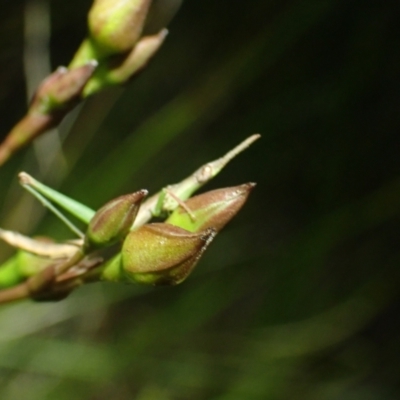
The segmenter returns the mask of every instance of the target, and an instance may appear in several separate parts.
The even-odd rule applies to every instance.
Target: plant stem
[[[30,292],[27,284],[25,282],[21,284],[20,284],[8,289],[4,289],[0,291],[0,304],[3,304],[23,299],[30,297]]]

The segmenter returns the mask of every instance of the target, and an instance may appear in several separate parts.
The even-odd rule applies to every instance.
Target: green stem
[[[81,44],[74,56],[68,67],[70,69],[76,68],[84,65],[88,62],[92,60],[99,60],[99,56],[98,52],[95,48],[90,38],[86,38]]]
[[[15,285],[19,283],[22,279],[21,275],[19,271],[19,263],[18,256],[14,255],[5,262],[0,268],[0,287],[10,287]]]
[[[23,187],[41,202],[43,206],[47,208],[55,215],[74,233],[81,239],[85,236],[84,235],[76,226],[55,207],[43,196],[38,192],[34,189],[28,185],[22,185]]]
[[[32,188],[36,191],[55,203],[86,224],[88,224],[94,215],[95,211],[73,199],[43,184],[36,180],[25,172],[21,172],[19,175],[20,183],[26,188]],[[31,193],[37,196],[32,191]]]

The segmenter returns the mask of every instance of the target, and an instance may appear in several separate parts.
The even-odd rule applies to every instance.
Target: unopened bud
[[[246,201],[251,191],[255,187],[255,183],[249,183],[238,186],[214,190],[193,197],[184,202],[184,207],[180,206],[173,212],[165,222],[182,228],[191,232],[197,232],[212,227],[218,232],[237,214]]]
[[[88,17],[88,22],[92,40],[98,49],[102,56],[119,53],[125,53],[132,49],[141,35],[151,1],[152,0],[95,0]]]
[[[97,61],[91,61],[84,65],[70,70],[64,67],[60,67],[43,81],[37,90],[32,100],[29,111],[32,113],[47,114],[54,110],[71,107],[79,100],[83,89],[97,67]]]
[[[214,237],[215,231],[211,229],[196,233],[191,233],[181,228],[163,223],[154,223],[145,225],[136,230],[129,233],[124,242],[122,249],[122,267],[124,272],[129,279],[140,283],[156,285],[175,285],[186,279],[193,269],[201,256]]]
[[[134,193],[121,196],[112,200],[107,203],[97,211],[89,223],[85,237],[85,245],[86,249],[90,249],[108,246],[113,244],[123,239],[128,233],[135,219],[142,200],[148,194],[147,190],[141,190]]]
[[[143,69],[160,48],[168,33],[167,29],[162,29],[159,33],[149,36],[142,37],[120,67],[111,71],[111,78],[118,83],[122,83],[131,78],[134,74]]]
[[[84,97],[94,94],[108,86],[125,83],[144,68],[156,53],[164,41],[168,31],[165,29],[155,35],[149,36],[141,38],[131,52],[120,61],[111,58],[108,60],[104,60],[99,66],[95,73],[88,82],[84,90]]]

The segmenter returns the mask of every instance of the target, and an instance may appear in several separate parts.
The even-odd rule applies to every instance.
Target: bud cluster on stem
[[[9,133],[4,141],[0,145],[0,166],[4,163],[17,151],[40,135],[59,124],[68,112],[76,106],[82,99],[92,95],[112,85],[120,85],[127,82],[147,65],[156,53],[164,41],[168,31],[164,27],[157,33],[141,36],[152,4],[152,0],[95,0],[89,12],[88,19],[88,37],[84,40],[67,67],[60,67],[43,81],[36,91],[27,113],[22,119]]]
[[[0,304],[28,297],[39,301],[60,300],[82,284],[96,281],[131,282],[154,285],[175,285],[185,281],[216,235],[237,213],[246,201],[255,184],[251,183],[210,191],[191,198],[194,193],[223,169],[229,161],[260,137],[256,134],[251,136],[220,158],[204,165],[182,181],[163,190],[143,202],[147,189],[114,198],[96,211],[40,183],[25,173],[19,174],[21,184],[69,227],[80,238],[70,243],[55,243],[51,240],[29,238],[15,232],[0,229],[0,238],[20,250],[0,268],[0,286],[5,287],[0,293]],[[83,99],[111,85],[119,85],[127,82],[147,65],[163,43],[167,33],[166,28],[146,29],[146,23],[151,12],[152,0],[94,0],[88,16],[88,35],[67,67],[59,67],[40,84],[35,93],[25,116],[12,130],[0,146],[0,166],[20,148],[48,129],[59,124],[66,114]],[[52,203],[63,208],[87,225],[85,234],[62,214]],[[150,223],[153,216],[166,217],[163,223]]]
[[[187,200],[172,213],[165,223],[149,223],[130,231],[123,243],[120,256],[113,258],[102,270],[101,279],[112,281],[134,281],[139,283],[157,285],[175,285],[184,281],[193,270],[201,256],[219,231],[236,215],[247,199],[255,184],[249,183],[238,186],[210,191]]]
[[[209,191],[193,197],[189,196],[211,179],[233,158],[261,136],[252,135],[222,157],[204,165],[180,182],[169,186],[142,203],[148,192],[144,189],[112,199],[96,211],[46,186],[25,173],[20,174],[20,184],[36,197],[81,238],[70,243],[55,243],[51,240],[30,238],[15,232],[0,229],[0,239],[19,249],[18,255],[13,257],[0,267],[0,285],[7,288],[0,291],[0,304],[27,297],[40,301],[58,300],[66,297],[76,288],[83,284],[101,280],[112,282],[134,282],[150,285],[175,285],[184,281],[190,274],[205,251],[218,233],[238,212],[247,200],[256,183],[250,183]],[[51,201],[62,207],[88,225],[85,234],[81,232],[53,206]],[[161,216],[169,213],[163,223],[151,223],[152,216]]]

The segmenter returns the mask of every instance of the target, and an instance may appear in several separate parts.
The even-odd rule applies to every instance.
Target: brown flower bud
[[[127,277],[139,283],[158,285],[175,285],[180,283],[186,279],[207,247],[215,236],[215,231],[210,229],[197,233],[191,233],[181,228],[163,223],[154,223],[145,225],[136,230],[129,233],[124,242],[122,249],[122,268]]]
[[[218,232],[233,218],[245,203],[251,191],[255,186],[255,183],[248,183],[238,186],[214,190],[193,197],[184,202],[185,207],[179,206],[169,217],[166,222],[173,225],[178,226],[191,232],[197,232],[212,227]]]
[[[79,100],[84,87],[94,72],[97,66],[97,61],[91,61],[84,65],[70,70],[64,67],[60,67],[43,81],[38,88],[31,102],[29,112],[32,113],[47,114],[55,110],[69,108],[75,105]]]
[[[148,194],[147,190],[141,190],[134,193],[121,196],[112,200],[107,203],[97,211],[89,223],[85,237],[85,247],[88,249],[103,247],[111,245],[123,239],[128,233],[135,219],[142,200]]]

